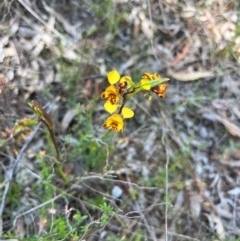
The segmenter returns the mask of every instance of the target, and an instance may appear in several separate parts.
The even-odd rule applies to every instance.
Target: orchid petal
[[[111,104],[111,102],[110,101],[106,101],[104,105],[105,110],[111,114],[115,112],[117,110],[118,106],[117,104]]]
[[[120,78],[120,73],[119,75],[118,71],[114,70],[109,72],[107,77],[110,84],[112,84],[112,85],[118,82]]]
[[[122,114],[124,118],[132,118],[134,115],[134,111],[129,108],[125,107],[123,107],[121,114]]]

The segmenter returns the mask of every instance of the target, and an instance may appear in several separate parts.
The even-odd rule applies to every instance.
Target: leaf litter
[[[239,72],[239,42],[237,19],[237,2],[221,1],[199,1],[194,5],[189,1],[182,2],[176,1],[150,2],[151,16],[143,0],[131,4],[120,1],[115,2],[117,10],[125,9],[130,16],[122,20],[117,33],[110,38],[107,30],[102,29],[99,23],[105,19],[97,15],[86,1],[80,6],[74,2],[67,7],[63,1],[54,6],[47,1],[21,1],[4,4],[0,28],[3,34],[0,38],[0,67],[1,71],[0,98],[1,105],[0,136],[5,145],[1,146],[1,184],[5,181],[4,169],[8,168],[9,158],[14,158],[25,136],[10,137],[15,121],[29,114],[26,105],[32,99],[40,99],[43,104],[56,103],[59,114],[59,137],[70,129],[79,112],[67,104],[66,100],[74,96],[89,109],[88,100],[95,96],[103,86],[107,70],[119,67],[124,73],[157,72],[163,77],[171,77],[170,87],[165,99],[158,101],[141,100],[142,110],[136,109],[138,118],[134,119],[125,131],[123,140],[128,140],[117,145],[111,157],[111,166],[115,179],[110,181],[94,170],[89,171],[75,160],[69,172],[74,173],[75,186],[71,187],[74,192],[73,196],[77,197],[80,189],[82,197],[100,196],[108,199],[112,190],[117,190],[121,195],[121,200],[119,217],[128,224],[129,230],[124,231],[113,219],[103,228],[105,237],[117,230],[120,237],[125,231],[130,241],[134,236],[134,232],[141,229],[148,240],[165,237],[165,212],[163,200],[166,194],[165,166],[167,157],[171,158],[168,167],[168,197],[173,209],[168,214],[168,238],[174,240],[209,240],[216,237],[233,239],[239,237],[239,172],[236,168],[240,166],[238,149],[239,135],[239,95],[240,91]],[[25,156],[18,171],[18,180],[24,188],[21,194],[22,207],[15,206],[15,217],[20,216],[15,227],[15,235],[23,239],[27,231],[35,225],[29,214],[25,220],[20,215],[33,207],[33,215],[39,218],[38,228],[34,229],[39,236],[43,235],[46,224],[49,217],[40,217],[38,208],[39,200],[34,193],[31,181],[39,175],[39,160],[35,159],[34,154]],[[77,64],[82,76],[76,78],[75,86],[70,96],[67,92],[69,75],[63,79],[59,62],[65,60],[64,64]],[[69,204],[89,216],[88,221],[99,218],[99,211],[85,204],[76,204],[73,199],[69,199]],[[105,117],[99,102],[93,121],[96,139],[102,133],[101,122]],[[42,138],[41,134],[37,134],[36,139],[29,147],[35,154],[45,148],[37,139]],[[2,233],[8,232],[13,227],[8,223],[13,219],[6,212],[1,227]],[[73,170],[84,169],[82,181]],[[92,26],[97,26],[95,33],[88,35],[87,31]],[[52,199],[63,209],[65,204],[54,198]],[[98,81],[91,77],[97,75],[99,65],[101,70],[101,76],[97,76]],[[132,211],[136,220],[127,218]],[[88,240],[94,240],[93,235],[89,234]],[[118,138],[114,137],[113,143],[118,143]],[[192,175],[192,170],[196,170],[196,176]],[[7,208],[12,202],[7,201]],[[94,181],[97,175],[99,182]],[[146,219],[151,230],[146,225]],[[114,54],[108,53],[115,50]]]

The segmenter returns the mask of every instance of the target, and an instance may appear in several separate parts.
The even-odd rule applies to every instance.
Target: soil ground
[[[5,0],[0,3],[0,195],[0,240],[123,240],[128,241],[155,240],[223,240],[227,241],[240,240],[240,170],[240,79],[239,63],[240,59],[240,4],[233,0],[184,1],[170,0],[74,0],[23,0],[9,1]],[[109,114],[105,112],[100,95],[108,85],[107,73],[115,68],[122,75],[130,75],[136,83],[145,72],[158,73],[164,78],[170,78],[165,98],[153,97],[150,102],[141,92],[129,104],[135,113],[134,117],[125,121],[123,134],[109,133],[102,126]],[[36,118],[28,104],[33,100],[42,106],[53,122],[53,129],[60,155],[60,163],[56,156],[56,150],[47,128],[41,123],[16,133],[15,125],[19,120]]]

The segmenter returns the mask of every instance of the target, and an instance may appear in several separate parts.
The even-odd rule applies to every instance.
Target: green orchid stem
[[[46,119],[41,118],[40,121],[44,123],[48,130],[50,134],[52,141],[53,142],[56,153],[57,163],[57,168],[60,175],[64,180],[67,184],[69,182],[62,168],[60,160],[60,155],[58,147],[56,141],[53,131],[53,130],[49,125],[47,121],[44,120]]]
[[[121,106],[119,110],[119,114],[121,114],[123,108],[127,102],[129,100],[136,94],[142,90],[146,90],[142,87],[150,84],[148,83],[145,84],[141,85],[133,88],[133,90],[123,94],[123,101]],[[152,84],[151,88],[158,85],[163,83],[169,81],[169,78],[164,78],[166,79],[157,80],[153,80],[149,82]]]

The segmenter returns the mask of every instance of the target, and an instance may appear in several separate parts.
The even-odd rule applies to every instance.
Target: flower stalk
[[[14,127],[14,133],[17,133],[31,126],[37,125],[40,122],[42,122],[47,128],[50,134],[51,139],[53,143],[55,151],[56,151],[57,167],[57,169],[60,175],[64,180],[66,182],[68,182],[68,180],[62,168],[60,157],[60,155],[55,136],[53,130],[53,123],[51,118],[49,114],[47,114],[45,110],[35,101],[32,101],[32,102],[28,104],[31,109],[32,107],[32,109],[37,117],[37,120],[27,119],[25,118],[17,122]]]

